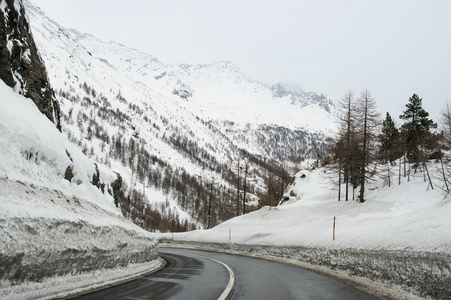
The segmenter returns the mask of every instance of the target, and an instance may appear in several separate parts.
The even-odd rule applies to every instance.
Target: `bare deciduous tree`
[[[376,105],[374,100],[368,90],[364,90],[358,100],[358,117],[360,125],[359,132],[361,136],[361,153],[360,176],[360,183],[359,202],[363,203],[365,200],[364,196],[365,192],[365,184],[368,173],[368,167],[375,159],[375,142],[377,134],[376,134],[380,125],[379,115],[376,110]]]

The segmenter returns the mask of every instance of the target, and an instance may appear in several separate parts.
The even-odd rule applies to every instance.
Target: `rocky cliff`
[[[61,130],[60,115],[60,110],[59,105],[54,96],[54,92],[49,83],[44,63],[39,55],[31,33],[29,23],[26,16],[23,4],[21,0],[0,0],[0,79],[17,92],[28,98],[32,99],[41,112],[54,122],[59,130]]]

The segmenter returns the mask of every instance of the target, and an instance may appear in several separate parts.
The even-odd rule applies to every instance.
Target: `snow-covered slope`
[[[20,96],[0,81],[0,90],[1,96],[0,103],[1,107],[0,114],[0,129],[2,133],[0,137],[0,157],[1,161],[0,168],[0,176],[10,181],[18,181],[60,190],[65,193],[89,200],[106,210],[119,215],[111,196],[102,192],[91,184],[92,176],[95,172],[95,163],[85,156],[80,149],[71,143],[57,130],[55,126],[42,115],[31,100]],[[100,165],[101,173],[101,181],[108,184],[116,180],[116,174]],[[71,181],[63,179],[69,166],[72,170],[73,176]]]
[[[451,221],[449,217],[451,213],[451,202],[449,198],[444,198],[442,191],[438,189],[431,190],[420,173],[411,177],[409,182],[403,177],[401,185],[393,185],[389,188],[382,179],[368,185],[367,200],[364,204],[357,201],[337,201],[337,195],[323,169],[311,171],[302,171],[297,174],[294,183],[287,191],[286,195],[290,200],[284,202],[276,208],[265,207],[259,210],[223,223],[208,231],[197,231],[175,235],[176,239],[200,241],[228,242],[229,227],[232,231],[232,242],[241,244],[292,245],[312,247],[325,247],[329,249],[371,249],[425,251],[449,253],[451,248]],[[336,216],[336,239],[333,241],[333,220]]]
[[[28,19],[22,1],[10,0],[4,0],[0,2],[0,79],[13,89],[18,93],[32,99],[41,112],[54,122],[59,129],[60,127],[60,114],[59,105],[55,98],[53,89],[51,87],[45,71],[45,66],[39,54],[32,35]]]

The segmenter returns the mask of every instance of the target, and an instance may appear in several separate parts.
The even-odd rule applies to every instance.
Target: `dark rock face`
[[[61,131],[60,114],[60,110],[59,103],[55,100],[54,92],[49,83],[44,63],[39,55],[31,33],[29,24],[25,14],[24,6],[21,0],[0,0],[0,79],[19,93],[33,100],[40,111],[56,124],[57,128]]]
[[[302,90],[294,91],[287,89],[279,83],[277,83],[271,87],[272,92],[274,98],[290,97],[292,105],[298,105],[302,107],[307,106],[311,104],[316,104],[324,109],[328,112],[330,112],[332,107],[334,106],[333,101],[323,94],[319,94],[312,92],[306,92]]]

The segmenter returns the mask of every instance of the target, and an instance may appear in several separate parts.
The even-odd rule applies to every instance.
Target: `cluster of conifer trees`
[[[338,174],[338,200],[356,199],[360,202],[365,202],[365,183],[377,176],[383,176],[390,186],[397,176],[397,182],[401,184],[401,177],[407,177],[421,170],[432,188],[435,188],[426,162],[432,159],[442,162],[443,150],[450,147],[446,143],[446,137],[451,135],[451,117],[449,109],[443,112],[443,122],[445,126],[445,131],[436,130],[437,124],[429,118],[429,114],[422,106],[422,100],[418,95],[414,94],[409,98],[404,111],[398,117],[404,122],[398,127],[389,112],[383,120],[376,110],[376,102],[367,90],[362,92],[357,99],[351,91],[347,92],[339,104],[340,113],[338,119],[339,128],[337,137],[332,145],[330,155],[324,160],[332,174]],[[356,196],[355,190],[359,190]]]

